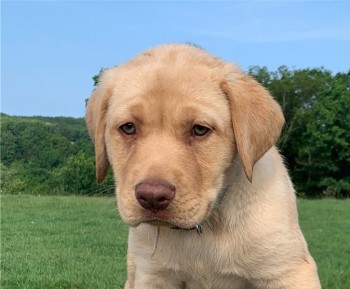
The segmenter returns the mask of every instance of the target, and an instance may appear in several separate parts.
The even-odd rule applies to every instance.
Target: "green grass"
[[[125,256],[126,250],[127,228],[116,214],[114,198],[72,197],[1,196],[1,288],[8,289],[34,289],[67,288],[102,289],[123,288],[125,277]],[[301,225],[312,253],[318,265],[320,278],[324,289],[339,289],[350,288],[350,200],[299,200],[298,205]]]
[[[350,288],[350,199],[344,200],[325,199],[321,200],[298,200],[299,216],[301,227],[309,246],[309,248],[318,266],[318,270],[323,289],[341,289]]]
[[[125,260],[127,228],[116,215],[114,198],[69,197],[2,196],[1,201],[2,224],[1,229],[1,266],[2,274],[1,278],[2,288],[6,289],[67,288],[96,289],[123,288],[123,281],[125,277]]]

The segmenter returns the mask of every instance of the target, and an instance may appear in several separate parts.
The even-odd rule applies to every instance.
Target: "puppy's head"
[[[166,45],[157,47],[138,56],[126,64],[105,71],[101,77],[97,87],[89,101],[86,116],[89,133],[95,144],[97,182],[103,181],[110,164],[112,168],[117,184],[116,194],[120,213],[124,221],[133,227],[143,222],[160,222],[182,228],[191,228],[207,219],[215,206],[222,190],[226,185],[227,175],[238,153],[242,167],[248,180],[252,181],[254,164],[273,146],[279,134],[284,121],[281,109],[264,88],[234,66],[210,55],[201,49],[186,45]]]

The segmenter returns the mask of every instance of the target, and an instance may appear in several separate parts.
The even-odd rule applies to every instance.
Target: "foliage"
[[[79,151],[78,154],[70,156],[67,160],[65,165],[56,171],[58,180],[59,178],[63,187],[64,191],[73,194],[85,194],[83,195],[99,192],[107,194],[113,192],[114,185],[109,186],[105,186],[105,190],[101,190],[97,185],[95,181],[95,158],[91,155],[87,155],[84,151]],[[107,183],[114,184],[111,175],[109,174],[106,180],[108,179]]]
[[[4,193],[11,194],[94,194],[101,192],[110,194],[113,189],[113,185],[107,187],[107,183],[113,184],[110,176],[103,186],[97,187],[95,180],[93,146],[87,132],[84,120],[71,118],[24,117],[13,117],[2,115],[1,124],[1,139],[0,143],[1,149],[1,188]]]
[[[333,75],[325,69],[314,69],[290,70],[282,65],[277,72],[270,72],[264,67],[252,67],[248,72],[267,88],[281,105],[285,115],[286,123],[279,141],[278,146],[284,155],[299,194],[309,197],[331,196],[340,197],[350,197],[350,72]]]
[[[317,94],[318,100],[310,113],[311,117],[311,121],[307,122],[305,130],[303,134],[304,140],[303,147],[299,149],[297,157],[300,165],[296,166],[295,172],[298,178],[306,178],[305,190],[308,191],[322,190],[325,194],[340,197],[344,197],[349,196],[350,188],[350,91],[343,78],[335,77],[332,81],[331,86]]]
[[[96,86],[98,84],[99,80],[99,79],[104,71],[105,69],[106,68],[101,68],[98,74],[93,76],[92,78],[94,82],[94,86]]]

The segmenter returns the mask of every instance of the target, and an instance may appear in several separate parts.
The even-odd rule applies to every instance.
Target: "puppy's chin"
[[[148,220],[150,221],[146,221],[139,223],[142,224],[147,224],[157,227],[163,227],[170,228],[174,228],[175,226],[172,222],[165,220]]]
[[[212,217],[216,215],[215,212],[215,202],[210,202],[206,205],[206,209],[202,210],[196,214],[191,216],[193,218],[187,218],[186,215],[174,215],[170,212],[166,210],[162,211],[155,212],[146,211],[142,211],[132,215],[126,216],[121,214],[123,220],[128,226],[132,227],[136,227],[142,224],[148,224],[157,227],[165,227],[173,229],[191,230],[196,229],[203,224],[209,222]]]

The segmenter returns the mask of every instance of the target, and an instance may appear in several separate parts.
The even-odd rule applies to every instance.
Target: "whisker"
[[[87,196],[107,196],[112,195],[114,194],[115,184],[111,184],[113,185],[105,185],[94,190],[88,193]],[[111,191],[110,193],[106,194],[106,192],[108,192]]]
[[[212,232],[213,230],[213,229],[210,223],[206,220],[204,222],[208,227]]]

